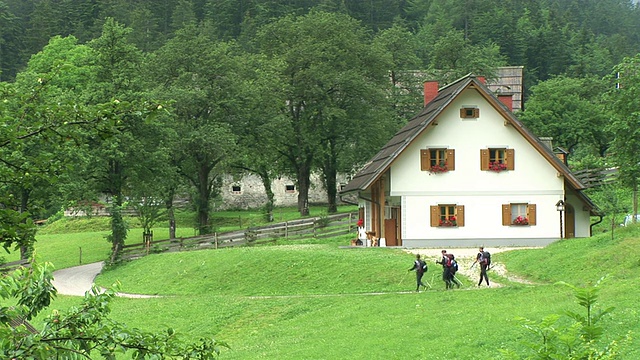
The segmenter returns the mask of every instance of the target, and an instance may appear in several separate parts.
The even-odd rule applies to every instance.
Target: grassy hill
[[[564,281],[578,285],[592,284],[606,275],[607,279],[602,283],[598,307],[616,307],[603,321],[606,330],[603,343],[622,338],[631,330],[633,339],[623,349],[623,360],[640,358],[638,297],[640,226],[617,230],[614,240],[607,233],[588,239],[563,240],[538,250],[520,250],[494,254],[493,261],[506,265],[508,270],[535,283],[531,285],[510,282],[491,271],[490,278],[507,285],[501,288],[479,289],[468,286],[474,282],[463,278],[467,288],[444,292],[438,267],[433,263],[425,278],[435,286],[431,291],[413,293],[415,276],[408,272],[413,256],[397,249],[342,249],[338,245],[347,241],[334,239],[321,244],[254,247],[151,255],[105,272],[96,281],[103,286],[119,281],[123,292],[163,295],[153,299],[118,299],[112,304],[113,318],[139,328],[150,330],[171,327],[188,337],[212,336],[229,344],[231,348],[222,352],[221,359],[452,359],[499,358],[499,349],[524,350],[523,341],[534,341],[534,336],[521,327],[517,317],[539,320],[552,313],[561,313],[566,310],[581,312],[570,289],[553,283]],[[64,308],[78,303],[78,298],[59,296],[53,307]]]

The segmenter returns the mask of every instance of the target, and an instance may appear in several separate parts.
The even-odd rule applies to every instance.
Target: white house
[[[440,89],[437,82],[425,82],[425,107],[381,149],[343,189],[342,194],[358,193],[360,214],[368,231],[374,231],[385,246],[425,247],[442,246],[532,246],[545,245],[561,238],[590,237],[590,216],[600,216],[599,210],[582,191],[584,187],[552,149],[534,135],[512,114],[512,96],[492,92],[485,84],[484,78],[469,75]]]

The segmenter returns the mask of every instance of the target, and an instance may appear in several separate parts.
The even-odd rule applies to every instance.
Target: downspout
[[[598,224],[602,222],[604,217],[603,215],[599,215],[600,218],[599,221],[596,222],[591,224],[590,227],[590,236],[592,236],[593,232],[593,227]]]

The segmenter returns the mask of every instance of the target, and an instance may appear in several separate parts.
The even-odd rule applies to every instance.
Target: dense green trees
[[[298,209],[302,215],[308,215],[308,193],[311,185],[310,178],[314,169],[321,169],[329,196],[329,212],[335,212],[337,173],[347,167],[340,162],[349,154],[363,150],[357,148],[365,139],[370,143],[381,145],[374,139],[386,138],[383,124],[386,106],[385,89],[389,86],[388,71],[390,65],[384,52],[371,45],[371,40],[357,22],[348,16],[325,12],[315,11],[300,17],[288,16],[262,28],[258,37],[261,49],[272,61],[281,61],[285,64],[283,84],[286,122],[277,135],[278,152],[282,154],[287,164],[287,170],[296,178],[298,187]]]
[[[268,185],[274,177],[287,173],[297,180],[299,210],[305,214],[311,173],[321,174],[328,192],[329,212],[335,207],[336,173],[352,171],[369,158],[390,135],[421,107],[421,81],[436,78],[443,84],[471,71],[491,77],[497,65],[524,65],[526,98],[521,118],[540,136],[554,136],[555,143],[570,150],[572,161],[584,156],[602,157],[608,153],[616,126],[607,127],[610,117],[599,95],[607,85],[599,80],[626,56],[632,56],[640,43],[640,8],[625,0],[579,1],[466,0],[354,1],[298,0],[284,2],[267,0],[226,1],[200,0],[137,1],[107,0],[98,1],[0,0],[0,77],[3,88],[3,124],[25,130],[28,122],[35,135],[7,132],[0,147],[2,187],[9,208],[46,217],[72,199],[94,200],[100,193],[109,195],[115,211],[127,201],[169,204],[179,188],[189,189],[196,206],[200,233],[214,230],[208,219],[223,174],[251,172],[261,177],[267,194],[267,214],[273,208],[273,195]],[[116,215],[112,236],[114,244],[123,244],[127,226]],[[147,116],[158,111],[163,115],[153,119]]]
[[[619,167],[619,177],[622,183],[633,190],[633,214],[638,214],[638,190],[640,182],[640,53],[634,57],[627,58],[620,64],[614,68],[614,74],[610,79],[610,90],[607,96],[607,105],[612,113],[612,119],[608,126],[608,130],[613,134],[610,156],[614,165]]]

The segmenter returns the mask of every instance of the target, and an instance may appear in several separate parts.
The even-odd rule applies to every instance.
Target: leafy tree
[[[59,87],[83,70],[81,63],[72,59],[83,51],[74,53],[68,49],[75,47],[75,39],[54,38],[51,43],[42,54],[34,56],[27,69],[18,75],[16,82],[12,84],[3,84],[0,88],[0,121],[4,125],[0,141],[0,189],[11,198],[3,201],[6,211],[16,211],[22,213],[21,218],[26,221],[27,212],[43,215],[44,211],[33,206],[42,206],[56,192],[52,190],[52,185],[65,169],[64,159],[60,155],[62,149],[68,146],[67,140],[74,135],[78,127],[91,124],[97,127],[103,126],[82,107],[75,106]],[[12,241],[19,245],[22,258],[27,258],[34,239],[30,236],[23,238],[7,237],[7,248]],[[49,57],[52,51],[60,56],[46,66],[41,59]],[[4,218],[13,219],[14,215],[6,214]],[[4,226],[13,227],[14,223],[10,221]],[[66,57],[67,65],[61,63]]]
[[[16,55],[20,53],[20,25],[18,19],[10,10],[4,1],[0,1],[0,80],[5,81],[14,77],[17,70],[18,62],[11,58],[18,56]]]
[[[610,78],[610,89],[606,97],[606,103],[612,114],[612,120],[609,124],[608,129],[613,135],[609,155],[613,163],[618,166],[618,179],[633,191],[633,214],[638,214],[638,188],[640,181],[640,162],[637,157],[640,152],[640,53],[635,56],[628,58],[614,68],[614,73]]]
[[[381,52],[387,54],[391,59],[390,76],[391,84],[389,97],[392,103],[391,105],[398,119],[398,128],[402,125],[423,106],[423,84],[425,80],[425,75],[417,71],[422,68],[421,61],[417,54],[418,50],[418,43],[414,35],[401,25],[396,24],[392,27],[382,31],[377,34],[374,40],[374,46],[378,47]]]
[[[197,213],[198,231],[202,234],[211,233],[213,229],[209,221],[212,200],[219,192],[222,177],[228,170],[230,161],[235,152],[235,136],[232,130],[232,125],[244,112],[241,93],[244,85],[241,56],[237,54],[237,50],[232,44],[216,41],[210,37],[210,30],[205,26],[198,27],[191,25],[179,31],[176,36],[158,51],[151,65],[158,83],[156,93],[159,98],[173,101],[174,122],[171,126],[174,132],[173,158],[180,174],[187,180],[194,190],[193,198]]]
[[[385,90],[388,85],[388,65],[383,54],[370,45],[370,39],[358,22],[347,16],[317,11],[313,11],[307,15],[298,17],[288,16],[262,28],[259,33],[258,42],[264,54],[285,64],[284,76],[287,82],[283,85],[285,97],[280,101],[286,105],[285,113],[286,125],[282,127],[277,138],[279,151],[285,158],[289,172],[296,178],[298,187],[298,209],[301,215],[308,215],[308,196],[311,174],[317,165],[322,169],[329,200],[329,211],[335,211],[336,175],[339,170],[339,155],[343,152],[362,151],[353,145],[356,138],[373,139],[387,134],[378,132],[383,111],[380,106],[386,103]]]
[[[57,292],[52,283],[52,270],[49,264],[34,264],[29,268],[21,268],[0,279],[0,298],[3,304],[15,300],[16,306],[0,306],[0,356],[4,359],[77,359],[115,359],[117,355],[138,359],[214,359],[226,345],[211,338],[204,338],[191,342],[180,339],[173,329],[169,328],[162,332],[145,332],[109,319],[110,303],[116,296],[115,290],[100,291],[94,287],[91,292],[86,293],[81,305],[62,312],[54,310],[45,318],[42,331],[20,323],[31,318],[49,307]]]
[[[581,151],[585,154],[592,154],[604,156],[608,148],[610,137],[605,128],[608,121],[608,115],[600,101],[600,96],[607,86],[603,81],[593,78],[572,78],[560,76],[540,83],[531,89],[531,95],[526,104],[525,110],[518,115],[522,120],[537,136],[550,136],[554,138],[554,143],[574,153]]]

